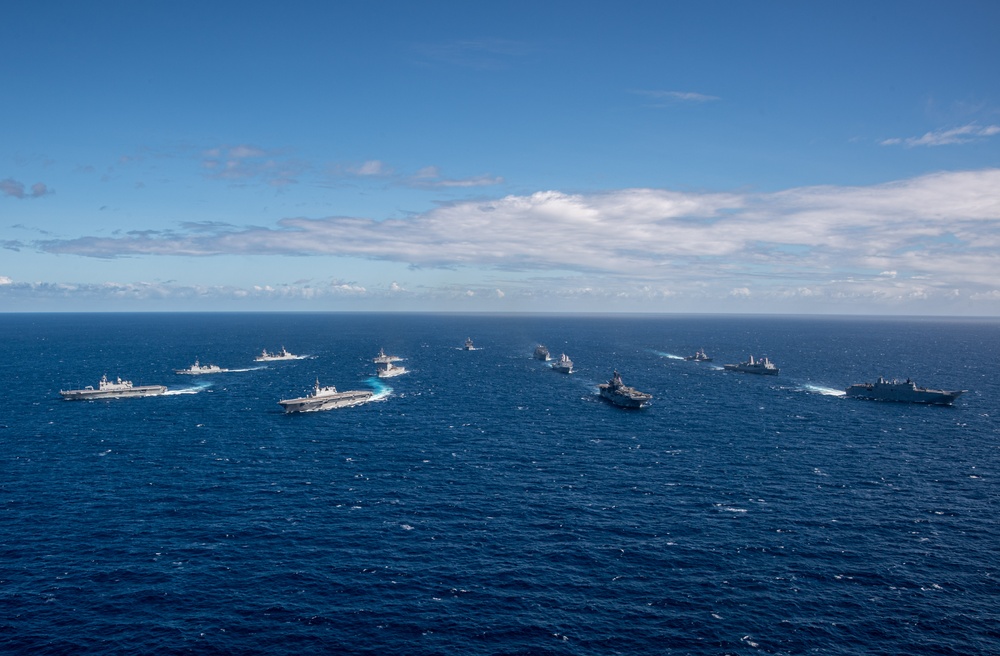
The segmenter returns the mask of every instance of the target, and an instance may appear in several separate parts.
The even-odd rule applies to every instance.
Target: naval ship
[[[380,347],[380,353],[372,360],[376,365],[378,378],[385,378],[392,377],[406,373],[408,372],[404,367],[393,364],[403,358],[395,356],[386,355]]]
[[[599,385],[600,396],[605,399],[618,406],[626,408],[643,408],[652,398],[651,394],[641,392],[624,384],[620,375],[617,371],[614,371],[612,379],[607,383],[603,383]]]
[[[196,375],[227,372],[229,369],[224,369],[216,365],[200,365],[198,360],[196,359],[193,365],[187,369],[175,370],[175,373],[180,374]]]
[[[99,383],[98,390],[88,385],[84,389],[70,390],[59,390],[65,400],[79,400],[155,396],[164,394],[168,387],[159,385],[134,386],[132,382],[118,377],[116,382],[109,381],[105,373]]]
[[[302,356],[295,355],[287,351],[283,345],[280,353],[269,353],[265,348],[261,354],[255,358],[255,361],[274,361],[285,360],[300,359]]]
[[[946,405],[950,405],[962,394],[968,390],[959,390],[951,391],[930,389],[919,387],[908,378],[904,383],[894,379],[890,381],[881,377],[874,383],[864,383],[852,385],[846,389],[846,397],[885,401]]]
[[[354,390],[338,392],[335,386],[320,386],[317,378],[314,389],[311,393],[304,397],[282,400],[278,402],[284,409],[286,413],[320,411],[352,406],[361,404],[372,398],[373,392],[365,390]]]
[[[779,368],[769,361],[767,357],[755,360],[751,354],[748,361],[742,362],[738,364],[724,364],[724,370],[766,375],[777,375],[779,372]]]
[[[703,349],[699,349],[694,355],[684,357],[685,361],[707,362],[711,362],[713,359],[707,355]]]
[[[569,374],[573,372],[573,361],[565,354],[561,354],[560,358],[550,366],[552,369],[557,372]]]
[[[535,350],[533,356],[535,359],[543,361],[550,361],[550,353],[548,349],[543,345],[538,345]]]
[[[469,351],[475,350],[474,344],[472,339],[468,337],[465,341],[463,349]]]

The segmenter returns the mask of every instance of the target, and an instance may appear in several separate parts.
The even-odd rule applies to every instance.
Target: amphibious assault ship
[[[747,361],[736,364],[725,364],[724,369],[728,371],[736,371],[740,372],[767,375],[777,375],[779,372],[779,368],[769,361],[767,357],[755,360],[752,354]]]
[[[875,383],[864,383],[852,385],[846,389],[846,397],[885,401],[946,405],[950,405],[967,390],[937,390],[919,387],[908,378],[902,382],[895,379],[891,381],[880,377]]]
[[[603,383],[598,386],[601,397],[618,406],[626,408],[640,408],[645,406],[652,399],[652,395],[647,393],[641,392],[624,384],[620,375],[617,371],[614,371],[612,379],[607,383]]]
[[[278,402],[284,409],[288,413],[319,411],[352,406],[366,402],[372,398],[373,392],[365,390],[353,390],[338,392],[335,386],[320,386],[317,378],[314,389],[311,393],[304,397],[282,400]]]
[[[72,390],[59,390],[62,397],[67,400],[81,400],[153,396],[164,394],[167,390],[167,386],[157,385],[134,386],[132,382],[118,377],[116,382],[109,381],[105,373],[102,378],[97,389],[89,385],[82,389]]]
[[[560,358],[550,366],[552,369],[557,372],[569,374],[573,372],[573,361],[565,354],[561,354]]]

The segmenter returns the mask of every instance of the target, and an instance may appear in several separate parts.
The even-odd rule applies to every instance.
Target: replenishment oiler
[[[641,392],[634,388],[625,385],[619,373],[614,371],[612,379],[607,383],[603,383],[598,386],[601,397],[620,407],[629,408],[641,408],[648,404],[652,399],[652,395],[647,393]]]
[[[130,381],[117,378],[116,382],[109,381],[105,373],[102,378],[97,389],[89,385],[82,389],[72,390],[59,390],[62,397],[67,400],[81,400],[138,397],[154,396],[164,394],[167,390],[167,386],[155,385],[136,386]]]
[[[361,404],[373,398],[373,392],[365,390],[353,390],[338,392],[335,386],[321,386],[317,378],[314,389],[310,394],[304,397],[282,400],[278,402],[284,409],[286,413],[320,411],[353,406]]]
[[[881,377],[874,383],[864,383],[852,385],[846,389],[846,397],[883,401],[945,405],[950,405],[967,390],[937,390],[919,387],[913,382],[909,378],[902,382],[895,379],[891,381]]]

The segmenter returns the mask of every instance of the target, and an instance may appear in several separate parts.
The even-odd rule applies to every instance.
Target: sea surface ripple
[[[319,313],[315,314],[0,314],[6,401],[0,420],[0,652],[24,654],[196,653],[201,654],[716,654],[999,653],[998,576],[1000,572],[1000,324],[997,320],[675,316],[489,316]],[[881,375],[966,392],[952,408],[878,403],[843,398],[843,388]],[[376,402],[334,411],[285,416],[276,401],[305,392],[320,383],[377,392]],[[103,373],[174,391],[161,397],[80,402],[61,401],[58,390],[95,385]],[[600,401],[596,386],[618,369],[627,383],[655,395],[650,408],[627,412]],[[720,370],[751,355],[768,356],[782,368],[778,377],[759,377]],[[539,342],[575,360],[577,372],[561,375],[530,356]],[[380,382],[371,361],[380,348],[402,357],[409,373]],[[238,371],[194,377],[173,374],[196,359]],[[311,358],[260,365],[253,355],[282,347]],[[701,348],[716,358],[711,364],[679,360]],[[472,336],[478,350],[460,348]]]

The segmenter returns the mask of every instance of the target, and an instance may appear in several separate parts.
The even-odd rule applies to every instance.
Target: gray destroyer
[[[760,359],[755,360],[751,354],[748,361],[741,362],[737,364],[725,364],[724,369],[728,371],[734,371],[765,375],[777,375],[780,369],[770,361],[766,356]]]
[[[353,390],[338,392],[335,386],[320,386],[317,378],[313,391],[305,397],[282,400],[278,402],[284,409],[286,413],[320,411],[357,405],[364,403],[373,397],[373,392],[365,390]]]
[[[950,405],[967,390],[937,390],[919,387],[908,378],[904,381],[890,380],[881,377],[874,383],[864,383],[852,385],[846,389],[846,397],[883,401],[945,405]]]
[[[396,365],[394,363],[401,360],[402,358],[385,354],[384,349],[380,349],[379,354],[372,360],[376,364],[377,374],[378,378],[387,378],[397,376],[408,372],[405,367]]]
[[[538,345],[534,351],[533,357],[538,360],[545,361],[550,361],[550,353],[548,349],[543,345]]]
[[[228,372],[228,369],[225,369],[213,364],[205,365],[200,365],[200,364],[197,358],[193,365],[186,369],[175,370],[176,374],[197,375]]]
[[[81,400],[138,397],[154,396],[164,394],[167,390],[167,386],[155,385],[136,386],[130,381],[117,378],[116,382],[110,382],[104,374],[97,389],[89,385],[82,389],[72,390],[59,390],[62,397],[67,400]]]
[[[648,404],[652,399],[652,395],[637,390],[624,384],[620,375],[617,371],[614,371],[613,376],[608,383],[603,383],[599,385],[599,392],[601,397],[617,406],[625,408],[641,408]]]

